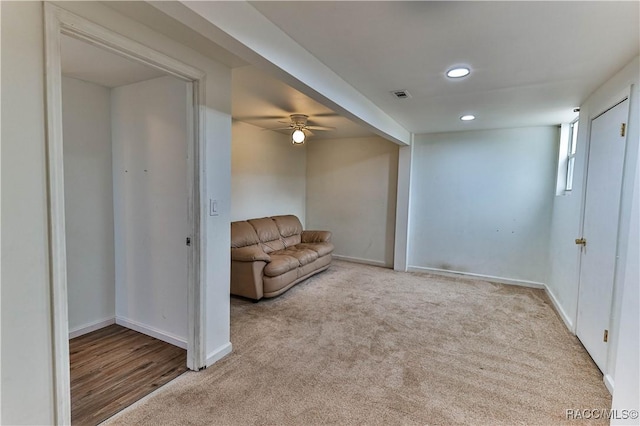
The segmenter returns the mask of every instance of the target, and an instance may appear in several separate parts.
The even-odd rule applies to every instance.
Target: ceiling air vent
[[[391,92],[396,98],[401,99],[406,99],[411,98],[411,95],[405,90],[396,90]]]

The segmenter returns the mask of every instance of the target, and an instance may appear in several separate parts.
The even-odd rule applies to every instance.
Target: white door
[[[626,140],[625,136],[629,102],[625,100],[592,120],[587,173],[586,195],[582,237],[585,241],[582,249],[577,324],[577,335],[601,371],[606,372],[607,352],[607,338],[610,321],[617,248],[620,201]]]

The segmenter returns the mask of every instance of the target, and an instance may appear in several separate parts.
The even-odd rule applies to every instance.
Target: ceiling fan
[[[300,144],[304,143],[307,137],[314,134],[310,130],[321,131],[325,131],[336,130],[332,127],[311,125],[308,124],[308,116],[304,114],[290,114],[290,122],[280,121],[281,123],[288,124],[288,126],[267,130],[292,130],[291,136],[293,144]]]

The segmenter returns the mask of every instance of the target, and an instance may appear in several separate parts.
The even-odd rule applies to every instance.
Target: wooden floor
[[[177,347],[118,325],[113,325],[70,340],[70,361],[72,412],[72,425],[96,425],[175,378],[186,371],[186,351]]]

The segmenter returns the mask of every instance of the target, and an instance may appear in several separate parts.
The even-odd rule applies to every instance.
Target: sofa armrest
[[[260,247],[255,245],[238,248],[231,248],[231,259],[235,261],[245,261],[243,262],[261,261],[270,262],[271,260],[270,256],[263,251]]]
[[[309,243],[330,242],[331,240],[332,234],[330,231],[306,230],[301,233],[301,243]]]
[[[255,300],[260,300],[263,296],[263,272],[266,262],[262,261],[246,262],[248,261],[231,261],[231,272],[230,293],[234,295],[240,296]]]

